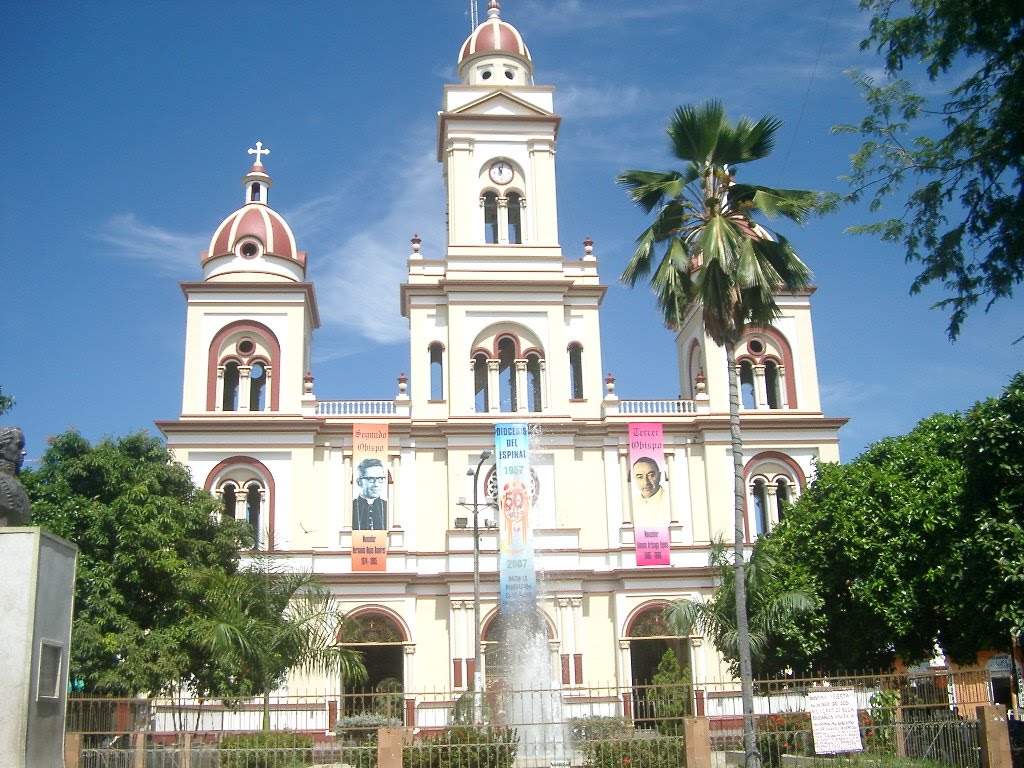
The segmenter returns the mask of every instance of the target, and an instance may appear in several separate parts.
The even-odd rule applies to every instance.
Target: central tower
[[[580,259],[566,260],[559,245],[555,164],[555,149],[561,118],[554,111],[554,87],[533,85],[533,59],[519,31],[501,19],[499,2],[491,0],[486,18],[461,46],[458,62],[459,83],[446,86],[438,128],[438,156],[446,186],[447,242],[444,258],[428,258],[415,238],[402,298],[403,314],[410,320],[413,411],[437,418],[499,414],[599,418],[602,394],[598,311],[603,292],[589,240]]]

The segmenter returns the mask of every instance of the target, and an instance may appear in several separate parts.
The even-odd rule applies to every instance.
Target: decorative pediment
[[[460,116],[482,116],[551,117],[552,113],[537,106],[511,93],[500,91],[489,93],[477,99],[452,110],[447,113],[449,117]]]

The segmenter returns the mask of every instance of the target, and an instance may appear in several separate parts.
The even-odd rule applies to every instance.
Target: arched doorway
[[[350,617],[342,632],[341,645],[355,648],[361,652],[368,674],[368,680],[356,686],[341,680],[341,686],[344,697],[343,715],[370,713],[401,721],[404,717],[404,650],[406,639],[404,631],[394,618],[379,612],[368,611]]]
[[[631,713],[635,726],[674,735],[682,732],[682,718],[693,713],[692,661],[690,639],[674,633],[667,625],[663,617],[664,603],[645,606],[630,621],[625,639],[629,642],[630,669],[632,682]]]

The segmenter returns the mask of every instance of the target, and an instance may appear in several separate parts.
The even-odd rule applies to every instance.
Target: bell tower
[[[463,43],[458,56],[458,83],[446,86],[439,118],[437,150],[447,193],[447,246],[441,259],[432,255],[438,246],[414,241],[407,282],[402,289],[403,314],[409,318],[411,334],[411,396],[415,411],[439,418],[466,416],[600,416],[602,389],[598,311],[605,289],[598,281],[597,262],[590,242],[566,259],[559,244],[556,189],[555,150],[561,118],[554,111],[554,87],[534,84],[534,63],[520,32],[502,19],[498,1],[491,0],[486,18]]]
[[[244,192],[243,206],[225,218],[214,232],[208,250],[202,253],[203,281],[181,283],[187,303],[186,340],[182,417],[299,414],[302,408],[305,374],[309,370],[312,330],[320,325],[312,283],[306,282],[306,253],[297,249],[295,238],[285,219],[268,205],[268,196],[273,182],[262,160],[269,151],[260,141],[248,151],[256,160],[242,180]]]

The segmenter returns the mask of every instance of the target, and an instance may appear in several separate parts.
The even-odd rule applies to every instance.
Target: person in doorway
[[[667,493],[661,483],[662,474],[658,463],[650,457],[640,457],[632,464],[632,479],[637,493],[633,493],[633,522],[636,527],[666,527],[669,521]]]
[[[381,495],[387,484],[387,472],[381,461],[375,458],[367,458],[360,462],[357,468],[356,481],[360,489],[360,494],[352,501],[352,530],[387,530],[387,502]]]

